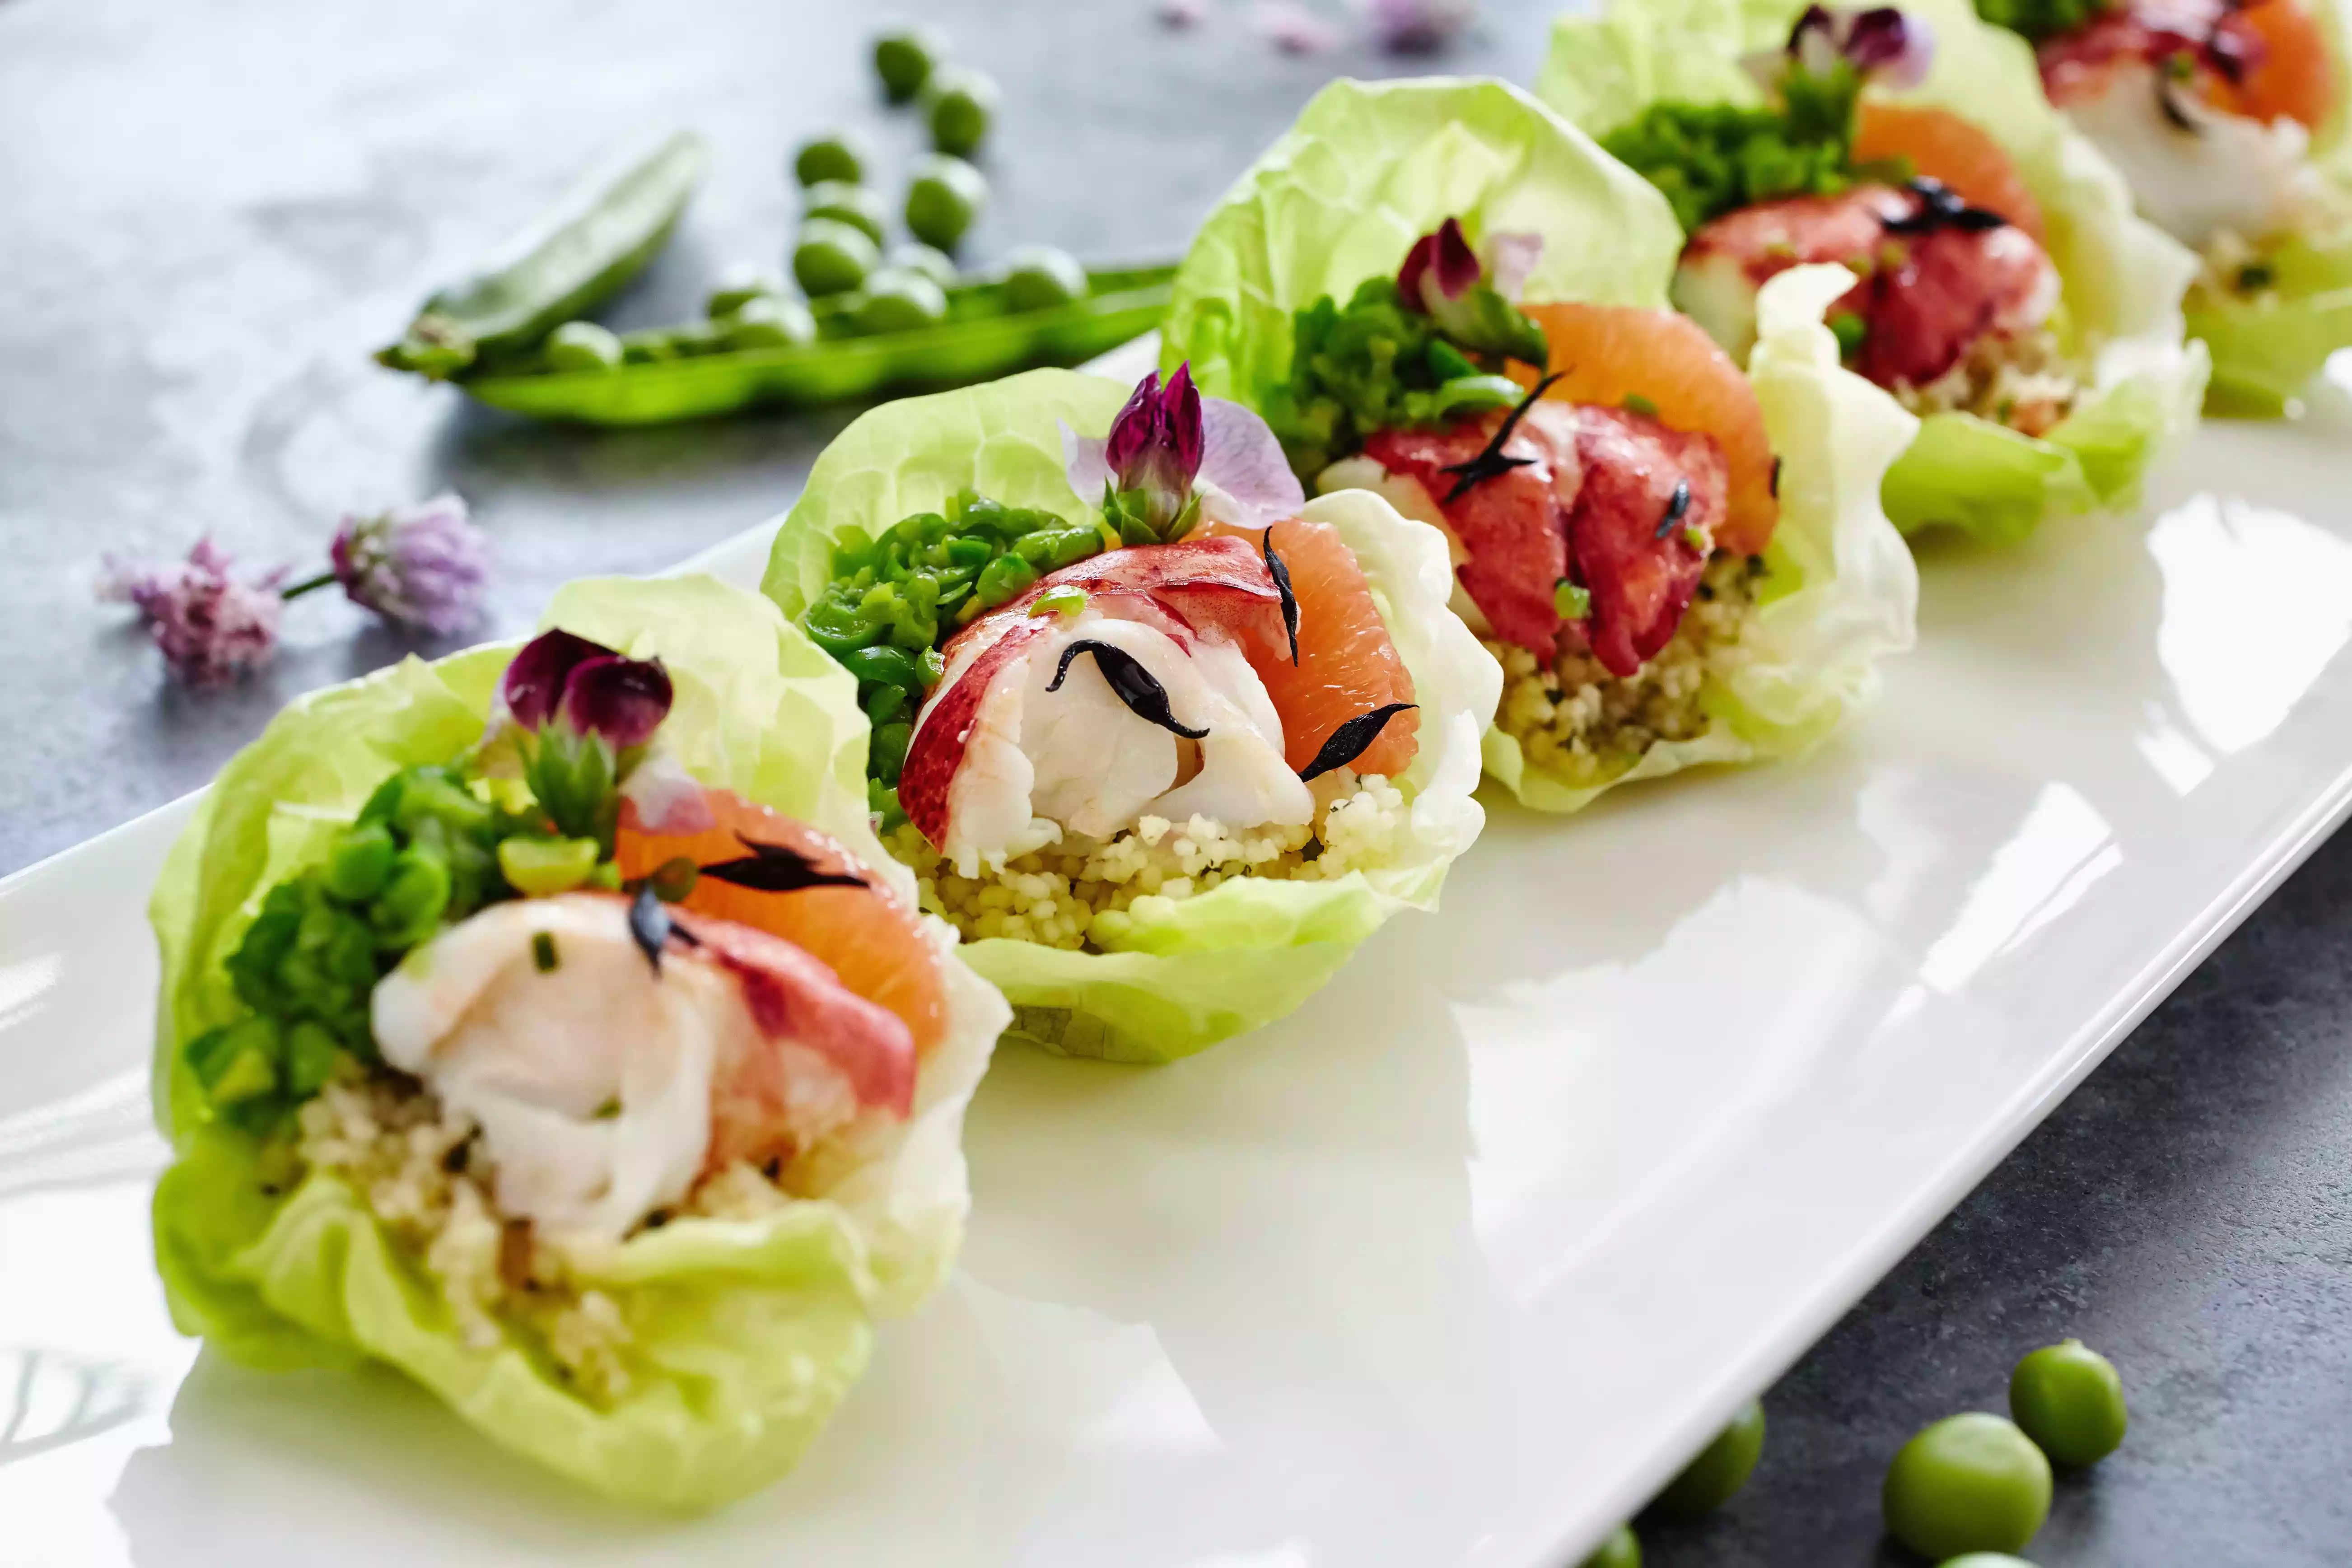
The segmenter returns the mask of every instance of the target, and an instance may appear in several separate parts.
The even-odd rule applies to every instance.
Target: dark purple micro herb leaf
[[[1654,535],[1654,540],[1665,540],[1689,511],[1692,497],[1690,487],[1686,479],[1677,479],[1675,489]]]
[[[583,661],[571,671],[564,682],[562,714],[579,733],[601,736],[619,751],[648,741],[668,713],[674,696],[672,682],[659,660],[641,661],[610,654]]]
[[[1279,594],[1292,665],[1296,668],[1299,662],[1298,630],[1300,620],[1300,610],[1286,566],[1275,552],[1272,540],[1273,525],[1269,524],[1262,535],[1262,552],[1271,576]]]
[[[1447,217],[1439,229],[1414,241],[1398,273],[1397,286],[1406,309],[1435,315],[1442,304],[1460,300],[1482,278],[1482,267],[1455,217]]]
[[[537,731],[554,716],[563,699],[568,679],[577,667],[593,658],[614,657],[614,650],[559,628],[542,634],[527,644],[509,663],[501,681],[501,695],[510,715],[523,729]]]
[[[1189,729],[1174,718],[1166,689],[1144,666],[1125,650],[1108,643],[1084,638],[1068,645],[1062,653],[1054,679],[1046,689],[1049,693],[1059,690],[1074,661],[1082,654],[1091,653],[1110,689],[1136,716],[1183,738],[1200,740],[1210,734],[1208,729]]]
[[[1414,709],[1416,704],[1398,701],[1380,707],[1342,723],[1322,745],[1313,762],[1298,774],[1302,781],[1311,781],[1322,774],[1353,763],[1378,738],[1389,721],[1400,712]]]
[[[632,937],[644,953],[656,977],[660,974],[662,951],[676,930],[667,910],[649,879],[638,889],[629,906],[629,926]]]
[[[1444,502],[1450,507],[1480,483],[1515,468],[1532,465],[1536,459],[1506,458],[1502,451],[1523,416],[1566,372],[1546,375],[1504,419],[1483,452],[1463,463],[1444,468],[1439,471],[1457,477]]]
[[[1888,233],[1905,237],[1924,236],[1948,227],[1967,232],[1981,232],[2005,226],[2007,220],[1988,209],[1972,206],[1942,182],[1922,176],[1909,182],[1908,189],[1922,204],[1915,213],[1882,220],[1882,228]]]
[[[739,839],[751,853],[748,856],[699,868],[699,876],[752,890],[780,893],[810,888],[833,886],[866,888],[868,884],[866,879],[854,874],[821,871],[811,858],[791,847],[752,840],[739,834]]]

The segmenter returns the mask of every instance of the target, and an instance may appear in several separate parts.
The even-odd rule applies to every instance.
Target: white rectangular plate
[[[2339,819],[2352,793],[2352,515],[2338,415],[2300,427],[2211,427],[2177,461],[2145,520],[2066,524],[2011,552],[1930,552],[1921,652],[1897,663],[1868,721],[1808,764],[1675,780],[1561,822],[1499,805],[1434,916],[1399,920],[1294,1019],[1176,1067],[1139,1071],[1003,1052],[969,1129],[976,1210],[961,1272],[919,1320],[886,1329],[873,1371],[797,1476],[736,1510],[688,1523],[618,1513],[509,1460],[393,1376],[257,1376],[198,1355],[169,1328],[147,1254],[146,1194],[165,1152],[148,1126],[146,1068],[154,964],[142,906],[184,802],[0,884],[0,1555],[79,1565],[609,1563],[1189,1568],[1559,1568],[1643,1499],[1741,1399],[1766,1385],[1971,1186]],[[764,558],[765,530],[716,553],[712,569],[751,584]]]

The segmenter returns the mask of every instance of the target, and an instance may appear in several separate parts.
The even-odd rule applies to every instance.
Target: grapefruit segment
[[[1414,700],[1414,687],[1357,560],[1333,526],[1304,520],[1288,520],[1263,531],[1214,522],[1192,537],[1236,537],[1260,552],[1270,531],[1275,552],[1286,568],[1299,609],[1297,663],[1292,664],[1287,635],[1279,622],[1255,617],[1236,624],[1237,641],[1265,688],[1283,725],[1286,759],[1295,771],[1305,771],[1339,726],[1379,707]],[[1373,742],[1350,765],[1357,773],[1395,777],[1410,764],[1417,751],[1418,710],[1407,710],[1391,718]]]
[[[1907,159],[1916,174],[1939,181],[1972,205],[2000,214],[2041,244],[2045,234],[2042,213],[2013,161],[1994,138],[1967,120],[1941,109],[1892,104],[1865,100],[1861,105],[1853,149],[1854,160],[1864,163]]]
[[[1777,520],[1773,455],[1753,388],[1739,369],[1696,322],[1670,310],[1559,302],[1525,306],[1526,313],[1544,328],[1550,346],[1549,370],[1561,375],[1546,396],[1573,404],[1622,406],[1635,398],[1669,428],[1714,436],[1729,468],[1727,515],[1715,540],[1719,546],[1744,554],[1760,553],[1769,543]],[[1521,365],[1512,371],[1527,385],[1535,380]]]
[[[2302,0],[2259,0],[2226,16],[2218,31],[2242,43],[2251,63],[2234,86],[2216,73],[2212,78],[2212,96],[2217,107],[2266,122],[2287,117],[2315,132],[2332,112],[2337,95],[2333,53],[2324,31]]]
[[[845,988],[897,1015],[908,1026],[918,1052],[926,1052],[942,1037],[946,1028],[944,991],[938,955],[914,912],[877,879],[864,887],[820,886],[782,893],[757,891],[704,877],[680,906],[696,913],[746,925],[792,942],[831,968]],[[784,846],[808,858],[819,870],[871,875],[840,843],[813,828],[721,789],[705,793],[717,824],[702,833],[654,835],[641,828],[633,805],[625,802],[614,847],[624,879],[646,877],[674,858],[686,857],[700,867],[744,858],[744,841]]]

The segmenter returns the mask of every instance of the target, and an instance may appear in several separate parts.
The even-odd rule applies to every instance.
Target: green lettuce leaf
[[[1597,785],[1574,785],[1528,766],[1517,741],[1496,728],[1485,739],[1486,767],[1525,804],[1549,812],[1579,810],[1609,788],[1697,766],[1800,756],[1819,743],[1876,690],[1878,660],[1909,648],[1915,639],[1918,577],[1909,552],[1879,507],[1881,480],[1920,425],[1878,389],[1840,366],[1836,338],[1823,323],[1824,311],[1853,284],[1853,274],[1838,267],[1803,267],[1775,277],[1759,295],[1759,334],[1748,368],[1772,446],[1782,458],[1780,519],[1766,555],[1768,593],[1734,655],[1711,674],[1701,696],[1709,728],[1689,741],[1654,743],[1630,771]]]
[[[2135,504],[2149,460],[2193,428],[2209,369],[2203,348],[2183,341],[2182,297],[2198,266],[2193,255],[2137,216],[2119,174],[2047,103],[2029,44],[1979,20],[1969,0],[1906,0],[1905,10],[1926,20],[1937,39],[1933,68],[1917,89],[1884,95],[1891,100],[1948,110],[1982,128],[2008,151],[2044,213],[2048,248],[2063,281],[2062,316],[2074,336],[2071,348],[2091,364],[2091,387],[2063,423],[2039,442],[1963,415],[1937,416],[1887,476],[1887,512],[1905,531],[1942,523],[1994,542],[2021,538],[2045,518]],[[1657,100],[1762,102],[1762,90],[1738,64],[1742,55],[1782,46],[1805,0],[1619,0],[1601,17],[1557,20],[1538,95],[1591,133],[1604,135]]]
[[[1328,979],[1364,939],[1398,910],[1434,908],[1446,869],[1484,826],[1476,800],[1479,739],[1499,699],[1499,669],[1446,606],[1452,581],[1443,537],[1366,494],[1310,502],[1303,515],[1336,526],[1357,553],[1415,683],[1423,715],[1419,755],[1400,782],[1411,801],[1409,841],[1393,863],[1326,882],[1237,877],[1190,900],[1138,900],[1118,951],[1088,954],[1000,938],[965,944],[964,958],[1014,1005],[1013,1036],[1055,1052],[1146,1064],[1173,1060],[1289,1013]],[[824,453],[776,541],[763,587],[789,616],[798,616],[829,580],[832,540],[853,526],[872,535],[968,488],[1011,506],[1045,509],[1075,521],[1089,513],[1065,477],[1059,425],[1090,436],[1104,433],[1131,389],[1118,383],[1067,371],[1039,371],[974,388],[894,403],[865,414]]]
[[[1343,302],[1364,279],[1395,273],[1413,240],[1457,216],[1475,240],[1498,233],[1539,233],[1548,242],[1524,289],[1527,299],[1662,307],[1681,239],[1670,208],[1657,191],[1516,87],[1492,79],[1430,79],[1371,83],[1340,79],[1319,91],[1292,128],[1254,164],[1206,220],[1181,267],[1162,334],[1162,369],[1189,362],[1202,391],[1258,407],[1289,377],[1294,312],[1328,294]]]
[[[479,739],[497,681],[517,644],[399,666],[296,701],[226,768],[171,855],[150,907],[163,960],[156,1067],[159,1118],[178,1153],[152,1204],[157,1258],[175,1322],[242,1363],[269,1368],[384,1361],[429,1388],[491,1438],[612,1496],[661,1508],[705,1509],[755,1490],[786,1472],[865,1367],[875,1314],[909,1311],[950,1269],[969,1201],[960,1124],[1008,1010],[955,956],[952,933],[932,921],[949,987],[950,1033],[922,1069],[914,1113],[838,1174],[824,1194],[752,1222],[684,1218],[631,1238],[582,1270],[583,1281],[613,1296],[631,1325],[631,1388],[608,1406],[581,1398],[519,1335],[485,1347],[466,1341],[431,1277],[379,1226],[360,1194],[335,1177],[269,1170],[255,1139],[205,1120],[180,1047],[236,1010],[223,964],[271,885],[312,862],[386,773],[406,764],[450,761]],[[913,900],[913,879],[887,857],[866,826],[862,772],[866,729],[851,679],[761,598],[706,577],[582,582],[558,594],[545,621],[667,665],[677,694],[662,738],[703,783],[730,789],[829,831]]]
[[[2212,360],[2212,377],[2208,406],[2210,412],[2247,416],[2276,416],[2284,413],[2336,350],[2352,345],[2352,225],[2340,229],[2291,239],[2264,258],[2274,272],[2274,287],[2247,300],[2192,296],[2188,329],[2209,346]]]

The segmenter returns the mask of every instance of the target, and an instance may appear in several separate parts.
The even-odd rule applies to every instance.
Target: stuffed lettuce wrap
[[[2212,406],[2222,413],[2274,414],[2284,410],[2335,350],[2352,344],[2352,187],[2348,180],[2343,18],[2329,0],[1978,0],[1979,14],[2032,42],[2050,100],[2124,173],[2143,214],[2200,256],[2201,267],[2188,299],[2189,331],[2208,342],[2212,357]]]
[[[1505,695],[1484,749],[1486,766],[1528,805],[1574,811],[1614,785],[1689,767],[1800,754],[1833,729],[1874,687],[1876,660],[1912,642],[1917,581],[1906,548],[1879,509],[1880,479],[1917,426],[1885,394],[1843,368],[1821,311],[1853,281],[1838,268],[1801,268],[1775,282],[1760,301],[1758,343],[1746,373],[1666,300],[1682,236],[1662,195],[1532,98],[1502,83],[1441,79],[1328,87],[1212,213],[1181,268],[1163,341],[1166,363],[1190,362],[1208,387],[1266,412],[1297,473],[1332,500],[1356,488],[1381,495],[1446,536],[1455,607],[1505,674]]]
[[[1201,397],[1181,368],[1135,387],[1052,370],[873,410],[825,451],[778,537],[764,588],[812,637],[854,672],[876,735],[868,761],[871,804],[891,851],[917,872],[924,906],[958,927],[971,963],[1015,1004],[1014,1034],[1055,1051],[1142,1063],[1177,1058],[1288,1012],[1331,976],[1363,939],[1399,909],[1433,907],[1447,868],[1480,831],[1478,742],[1496,703],[1498,674],[1449,609],[1444,540],[1368,494],[1307,501],[1265,424],[1236,405]]]
[[[1903,7],[1838,13],[1782,0],[1657,0],[1558,21],[1539,93],[1666,194],[1686,235],[1674,298],[1736,357],[1747,353],[1759,288],[1781,269],[1815,261],[1848,265],[1858,281],[1829,315],[1846,362],[1924,418],[1920,437],[1886,477],[1886,510],[1904,531],[1947,524],[1995,542],[2021,537],[2045,517],[2130,505],[2151,459],[2192,426],[2207,375],[2203,350],[2183,343],[2181,299],[2196,267],[2185,249],[2134,215],[2122,178],[2051,109],[2021,41],[1980,22],[1961,0],[1918,0]]]
[[[865,735],[851,681],[761,599],[706,578],[577,584],[558,595],[539,638],[394,668],[297,701],[226,769],[173,853],[152,905],[163,958],[155,1075],[160,1115],[177,1152],[154,1197],[156,1253],[175,1322],[242,1363],[268,1368],[383,1361],[422,1384],[492,1439],[609,1495],[662,1508],[705,1508],[747,1494],[787,1471],[865,1366],[876,1314],[909,1311],[949,1271],[968,1202],[960,1125],[1007,1009],[956,957],[953,933],[914,912],[912,883],[871,838],[857,773]]]

